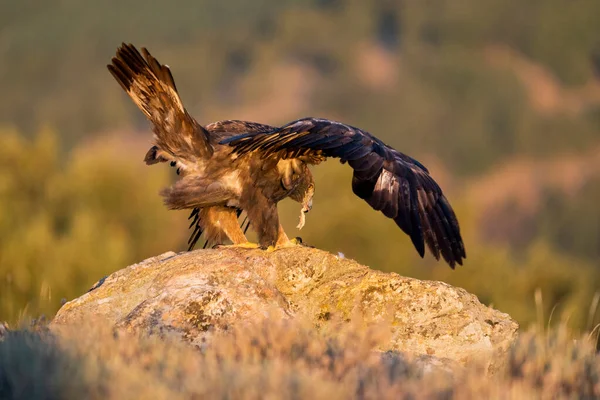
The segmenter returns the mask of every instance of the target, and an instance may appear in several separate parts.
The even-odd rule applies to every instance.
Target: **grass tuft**
[[[266,320],[255,324],[231,328],[227,333],[221,333],[205,346],[195,347],[164,337],[134,334],[110,328],[98,322],[76,329],[66,328],[8,331],[0,343],[0,399],[141,398],[170,399],[187,398],[270,399],[286,398],[313,399],[480,398],[597,398],[600,394],[600,357],[588,337],[573,338],[563,326],[546,332],[530,332],[522,335],[506,355],[505,367],[492,375],[486,373],[483,366],[459,367],[433,358],[413,357],[394,352],[382,352],[375,350],[381,341],[381,329],[364,329],[356,326],[324,333],[303,322]]]

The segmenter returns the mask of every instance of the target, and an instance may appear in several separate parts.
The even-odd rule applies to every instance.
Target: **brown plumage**
[[[220,143],[231,145],[240,157],[253,154],[257,157],[283,159],[299,157],[338,157],[342,163],[348,163],[354,170],[352,185],[353,192],[371,206],[393,220],[411,239],[419,254],[423,257],[426,243],[436,259],[443,257],[452,268],[456,263],[461,264],[466,255],[457,219],[449,203],[440,188],[423,165],[414,159],[395,150],[367,132],[351,126],[325,119],[305,118],[290,123],[269,132],[251,132],[225,139]]]
[[[169,209],[193,209],[190,218],[194,229],[189,242],[191,250],[203,233],[209,244],[222,244],[226,238],[241,246],[246,242],[245,231],[249,224],[257,233],[260,246],[285,246],[291,244],[279,222],[276,204],[287,196],[302,204],[302,213],[311,210],[314,184],[308,165],[317,164],[330,157],[338,158],[354,169],[352,188],[356,195],[394,221],[411,239],[419,254],[424,256],[425,242],[436,259],[442,257],[452,268],[463,261],[466,255],[457,219],[448,201],[425,167],[414,159],[393,149],[366,131],[326,119],[304,118],[278,128],[252,122],[232,120],[214,122],[203,127],[188,114],[182,104],[169,68],[161,64],[144,48],[141,55],[133,45],[122,44],[108,69],[152,123],[156,144],[146,153],[145,161],[148,165],[163,162],[171,162],[182,178],[161,192]],[[239,219],[242,212],[246,212],[245,229],[240,228]]]

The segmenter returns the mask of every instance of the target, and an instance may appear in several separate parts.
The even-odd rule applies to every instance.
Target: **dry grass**
[[[342,399],[435,398],[598,398],[600,394],[600,357],[588,339],[574,340],[563,328],[544,335],[525,334],[507,356],[506,367],[494,376],[487,376],[480,368],[456,369],[452,375],[444,368],[423,368],[423,362],[399,354],[379,353],[373,350],[381,338],[378,330],[349,329],[334,333],[319,333],[307,325],[296,322],[265,321],[252,326],[235,328],[215,339],[212,345],[199,349],[169,340],[168,335],[142,337],[109,329],[101,324],[89,328],[56,332],[29,329],[9,332],[0,343],[0,399],[142,398],[303,399]]]

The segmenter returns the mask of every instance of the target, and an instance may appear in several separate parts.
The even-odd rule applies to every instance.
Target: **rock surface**
[[[373,270],[348,259],[340,258],[324,251],[303,247],[297,247],[273,252],[230,248],[179,253],[169,252],[118,271],[100,281],[86,294],[65,304],[50,325],[76,324],[91,316],[100,316],[116,326],[134,330],[146,330],[177,335],[197,345],[205,343],[215,331],[224,330],[235,324],[256,321],[263,318],[304,318],[321,328],[327,327],[333,316],[340,316],[345,322],[358,317],[365,326],[386,321],[391,340],[381,347],[382,351],[397,351],[455,361],[463,365],[475,360],[484,361],[493,370],[496,357],[506,351],[516,337],[518,326],[508,315],[482,305],[474,295],[441,282],[423,281]]]

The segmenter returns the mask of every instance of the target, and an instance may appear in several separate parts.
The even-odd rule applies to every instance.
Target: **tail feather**
[[[146,162],[156,160],[161,161],[161,152],[163,158],[192,162],[212,156],[213,150],[209,142],[209,133],[187,113],[181,101],[173,78],[168,66],[160,64],[146,49],[142,47],[142,55],[133,45],[122,43],[111,63],[107,67],[113,76],[153,125],[157,150],[153,151],[154,158],[150,160],[152,149],[148,153]]]

